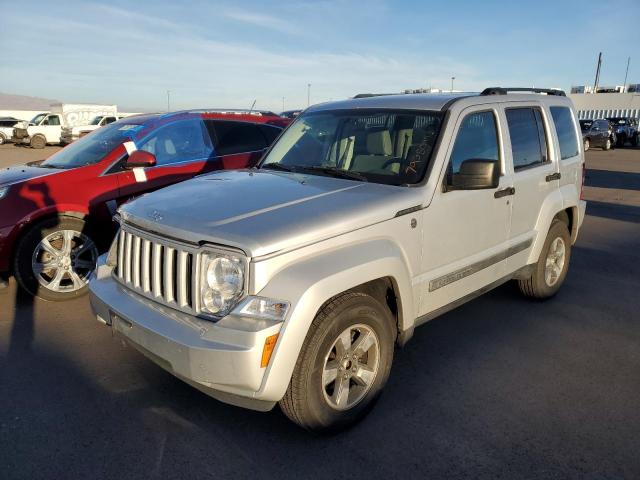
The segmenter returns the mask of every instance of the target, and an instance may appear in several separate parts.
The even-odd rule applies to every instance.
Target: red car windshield
[[[50,168],[69,169],[94,164],[100,161],[118,146],[126,141],[133,139],[137,132],[144,127],[143,125],[122,123],[113,123],[113,124],[103,127],[71,144],[50,157],[40,165],[43,167]]]

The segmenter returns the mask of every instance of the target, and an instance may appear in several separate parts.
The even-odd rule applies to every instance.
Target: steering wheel
[[[386,169],[391,165],[397,163],[401,165],[403,161],[404,160],[400,157],[393,157],[385,161],[381,167],[381,169]]]

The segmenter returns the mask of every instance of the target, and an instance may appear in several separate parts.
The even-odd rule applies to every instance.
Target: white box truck
[[[101,115],[105,116],[110,115],[114,117],[117,113],[117,105],[79,104],[51,104],[51,110],[37,115],[29,122],[21,122],[14,127],[12,140],[16,143],[23,143],[28,144],[33,148],[43,148],[48,144],[61,144],[62,127],[71,127],[88,124],[97,116]]]

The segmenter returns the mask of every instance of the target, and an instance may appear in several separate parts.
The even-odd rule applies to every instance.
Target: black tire
[[[14,274],[20,286],[30,294],[51,301],[63,301],[80,297],[86,294],[88,290],[88,285],[73,290],[69,283],[73,282],[68,272],[60,282],[61,286],[69,288],[63,291],[56,291],[41,284],[33,268],[32,263],[36,254],[36,250],[43,239],[52,234],[64,230],[72,230],[80,233],[93,243],[95,250],[90,251],[90,255],[84,254],[78,255],[85,263],[91,259],[95,263],[98,253],[96,245],[87,229],[84,221],[76,218],[68,217],[62,217],[48,219],[34,225],[19,241],[14,259]],[[83,279],[87,278],[93,269],[68,267],[79,274]]]
[[[637,134],[632,138],[631,143],[631,144],[633,147],[637,147],[639,142],[638,138],[639,134]]]
[[[393,359],[396,332],[395,321],[388,308],[370,296],[362,293],[350,292],[338,296],[325,305],[318,313],[312,323],[299,356],[287,391],[280,403],[281,409],[288,418],[309,431],[322,432],[341,430],[355,423],[365,416],[371,409],[387,381]],[[360,393],[364,396],[348,409],[338,410],[329,404],[326,393],[331,384],[323,385],[323,373],[327,356],[331,354],[333,346],[342,332],[354,326],[364,326],[374,332],[378,342],[379,348],[376,373],[367,391]],[[349,371],[352,365],[351,361],[346,365],[338,360],[337,364]],[[350,375],[347,385],[351,385],[352,380]]]
[[[585,138],[583,142],[584,142],[584,150],[585,152],[589,150],[590,146],[590,140],[587,138]]]
[[[30,142],[30,146],[33,148],[37,149],[41,149],[45,148],[46,144],[46,139],[44,136],[40,135],[36,135],[31,138]]]
[[[610,138],[607,138],[605,142],[602,147],[603,150],[606,151],[610,150],[612,145]]]
[[[623,135],[621,135],[617,137],[617,147],[624,147],[625,141],[626,143],[626,137]]]
[[[533,273],[529,278],[522,280],[518,280],[519,288],[524,295],[531,298],[542,299],[550,298],[556,294],[565,280],[569,265],[571,256],[571,238],[569,232],[567,223],[558,219],[554,219],[549,230],[538,261],[535,265]],[[561,239],[564,244],[565,251],[563,265],[556,281],[550,285],[545,278],[547,260],[552,244],[557,239]]]
[[[4,144],[6,141],[6,137],[4,133],[0,133],[0,145]]]

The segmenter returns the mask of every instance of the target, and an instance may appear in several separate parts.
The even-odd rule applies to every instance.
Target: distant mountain
[[[60,103],[58,100],[19,95],[0,93],[0,110],[49,110],[51,103]]]

